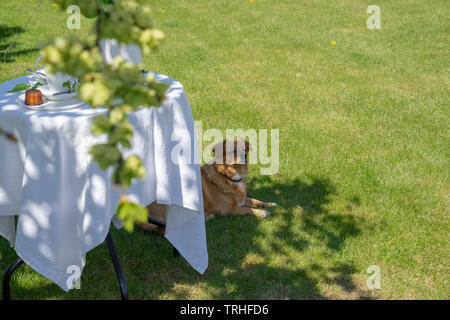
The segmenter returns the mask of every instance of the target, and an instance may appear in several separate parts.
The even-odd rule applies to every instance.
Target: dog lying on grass
[[[251,149],[250,142],[238,139],[233,141],[225,140],[215,145],[213,149],[214,158],[208,163],[201,167],[202,190],[205,216],[206,220],[213,218],[216,214],[223,215],[251,215],[261,218],[266,218],[270,213],[268,210],[252,208],[252,206],[269,207],[277,206],[275,203],[269,203],[247,197],[248,154]],[[165,208],[167,206],[154,202],[147,207],[149,216],[162,221],[166,221]],[[164,228],[150,223],[137,224],[139,228],[145,231],[156,231],[164,234]]]

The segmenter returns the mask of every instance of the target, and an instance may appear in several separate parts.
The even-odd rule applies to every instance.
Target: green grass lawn
[[[195,120],[203,120],[203,131],[209,128],[280,129],[280,171],[274,176],[260,176],[258,166],[250,167],[250,196],[280,204],[265,221],[249,217],[219,217],[206,223],[210,267],[201,277],[183,259],[173,258],[170,244],[159,235],[113,231],[132,299],[337,299],[379,298],[394,299],[450,299],[449,240],[449,155],[449,72],[450,8],[446,0],[361,1],[293,0],[231,0],[227,1],[187,0],[167,1],[153,1],[154,23],[166,33],[167,39],[157,53],[145,59],[145,68],[171,76],[183,84],[190,100]],[[39,0],[1,0],[0,5],[0,50],[14,38],[18,45],[8,54],[6,65],[0,55],[0,82],[23,75],[38,55],[37,46],[45,38],[70,32],[64,27],[67,15],[44,0],[38,16],[23,30],[24,20],[33,15]],[[27,267],[21,267],[12,281],[13,299],[118,299],[119,295],[115,274],[105,244],[88,253],[80,289],[66,293]],[[380,5],[382,30],[370,30],[366,27],[367,7],[372,4]],[[377,264],[381,271],[381,290],[368,290],[366,269]],[[6,240],[0,239],[0,270],[5,270],[16,257]],[[92,21],[82,20],[82,30],[69,31],[81,36],[88,34]]]

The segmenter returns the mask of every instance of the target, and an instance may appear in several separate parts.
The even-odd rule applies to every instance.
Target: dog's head
[[[226,176],[231,181],[238,182],[245,178],[248,172],[248,154],[250,150],[252,150],[251,144],[247,141],[242,139],[237,139],[233,141],[225,140],[215,145],[212,151],[214,155],[214,165],[217,171]]]

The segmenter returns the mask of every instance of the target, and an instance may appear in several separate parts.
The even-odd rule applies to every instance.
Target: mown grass
[[[366,25],[368,1],[345,1],[245,0],[216,1],[196,0],[162,1],[153,1],[154,23],[167,33],[167,40],[156,54],[145,58],[145,67],[178,79],[187,90],[195,119],[202,121],[204,128],[280,129],[280,171],[274,176],[261,176],[257,166],[251,166],[250,196],[279,203],[272,216],[262,221],[249,217],[220,217],[207,222],[207,234],[210,265],[204,276],[197,274],[185,261],[172,257],[169,243],[159,235],[113,231],[129,286],[131,299],[319,299],[330,298],[445,299],[449,298],[449,141],[449,7],[445,0],[376,1],[381,10],[382,30],[369,30]],[[18,45],[8,56],[6,64],[0,63],[0,82],[22,75],[37,56],[36,45],[47,37],[70,32],[64,28],[66,16],[45,0],[37,21],[22,31],[23,19],[31,15],[38,1],[0,2],[0,50],[17,34]],[[82,277],[82,289],[65,293],[27,267],[19,270],[13,282],[14,298],[45,299],[115,299],[119,297],[114,271],[106,248],[103,244],[86,255],[88,263]],[[372,264],[381,268],[381,290],[368,290],[366,270]],[[0,242],[0,269],[4,271],[14,258],[14,252],[2,238]],[[70,31],[80,35],[89,32],[91,21],[83,20],[82,30]]]

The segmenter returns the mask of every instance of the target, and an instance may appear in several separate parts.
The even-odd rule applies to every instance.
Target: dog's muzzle
[[[229,178],[232,182],[237,183],[241,182],[245,177],[245,175],[236,174],[231,178]]]

